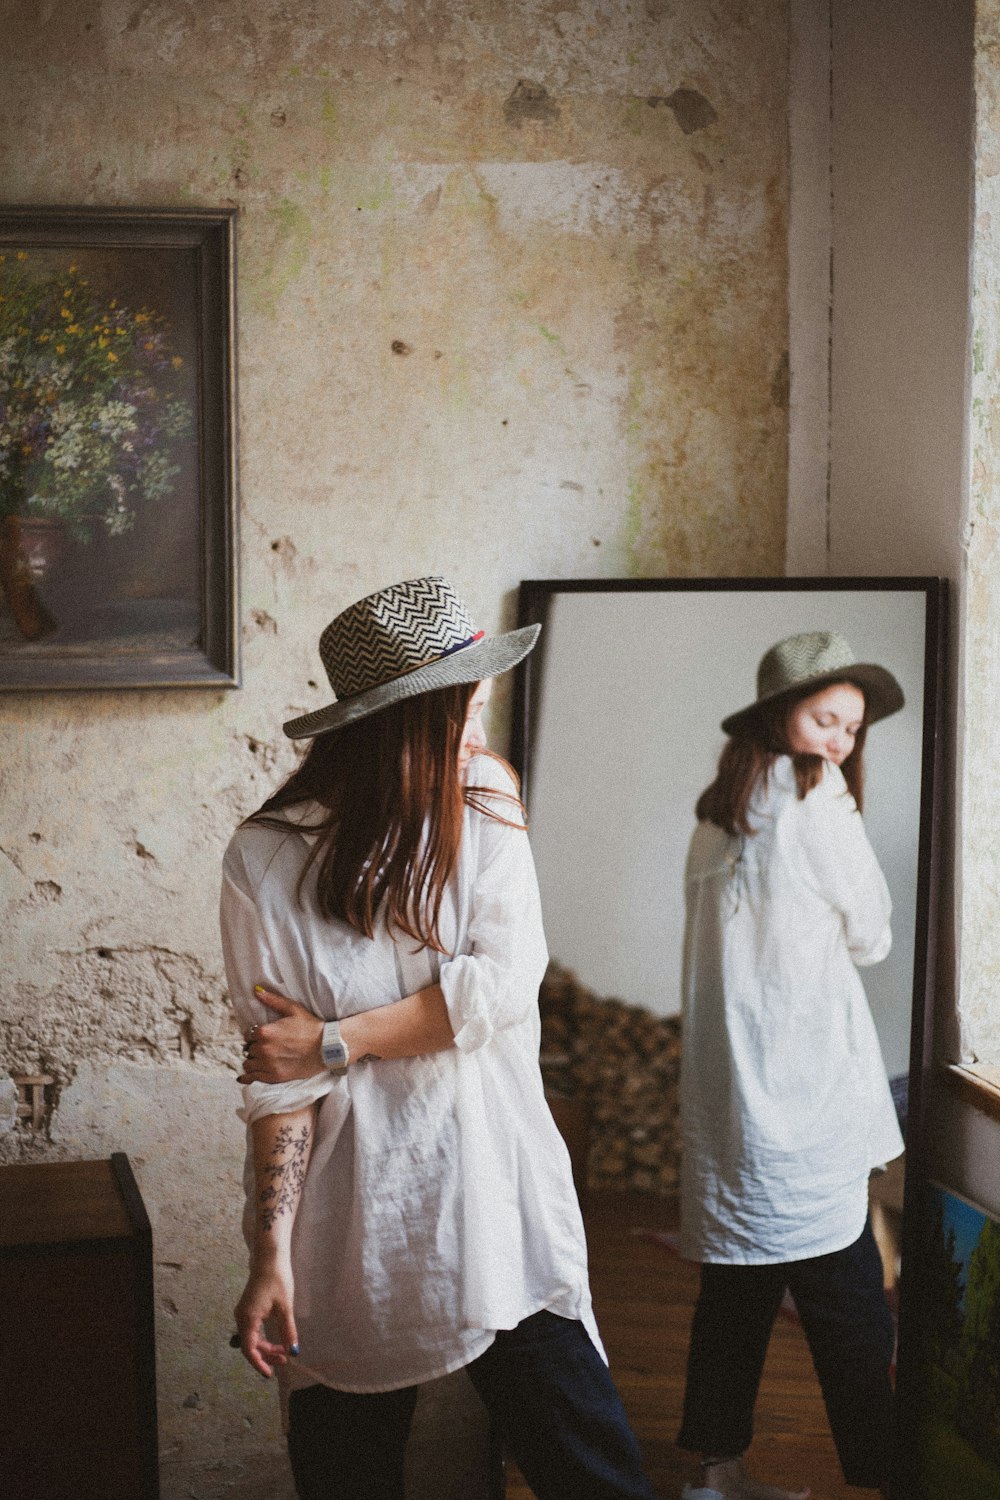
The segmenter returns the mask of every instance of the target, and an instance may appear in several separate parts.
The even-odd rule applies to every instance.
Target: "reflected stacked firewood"
[[[539,992],[542,1026],[541,1065],[548,1095],[555,1099],[571,1099],[585,1106],[588,1119],[586,1184],[590,1189],[628,1188],[671,1196],[677,1192],[679,1161],[678,1089],[681,1045],[679,1017],[664,1018],[617,1000],[601,998],[581,984],[573,972],[552,962]]]

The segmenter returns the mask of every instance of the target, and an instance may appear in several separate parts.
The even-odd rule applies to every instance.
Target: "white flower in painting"
[[[114,503],[112,509],[104,513],[104,522],[105,528],[109,535],[116,536],[124,534],[132,528],[136,516],[127,503],[127,494],[125,482],[119,475],[111,474],[108,478],[108,485],[114,497]]]
[[[81,425],[69,425],[61,430],[57,430],[55,421],[53,421],[54,440],[48,451],[48,462],[57,470],[73,470],[79,468],[85,456],[86,437]]]
[[[142,466],[139,480],[143,495],[148,499],[159,499],[172,492],[176,478],[180,472],[180,466],[170,462],[169,458],[161,452],[154,452],[147,457]]]
[[[136,410],[134,405],[119,401],[109,401],[97,411],[94,427],[102,435],[117,441],[123,438],[127,433],[133,432],[137,429]]]

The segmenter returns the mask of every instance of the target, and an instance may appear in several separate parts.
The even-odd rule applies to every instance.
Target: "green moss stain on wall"
[[[638,576],[635,564],[635,560],[639,554],[641,539],[645,522],[649,509],[649,503],[643,480],[637,477],[629,478],[627,490],[627,509],[623,530],[623,542],[629,565],[628,570],[631,576]]]
[[[289,288],[300,276],[308,261],[313,233],[311,220],[303,207],[286,197],[267,211],[269,249],[258,276],[251,290],[255,307],[271,319],[276,315],[280,301]]]
[[[631,567],[640,574],[761,574],[781,571],[784,528],[784,481],[787,447],[775,375],[781,367],[783,331],[773,318],[773,306],[783,293],[777,282],[747,289],[739,259],[669,261],[653,248],[647,248],[632,270],[629,296],[618,317],[619,343],[631,364],[628,401],[623,415],[631,476],[639,481],[645,509],[642,527],[629,523]]]

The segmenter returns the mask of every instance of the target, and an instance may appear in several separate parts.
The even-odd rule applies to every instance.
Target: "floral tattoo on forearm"
[[[268,1184],[261,1191],[258,1199],[260,1224],[264,1230],[269,1230],[284,1213],[294,1213],[305,1178],[311,1134],[310,1125],[303,1124],[297,1134],[291,1125],[283,1125],[276,1133],[269,1160],[262,1170]]]

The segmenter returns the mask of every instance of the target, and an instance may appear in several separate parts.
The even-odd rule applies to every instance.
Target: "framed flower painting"
[[[239,686],[236,574],[234,211],[0,207],[0,689],[21,691],[81,688]]]

